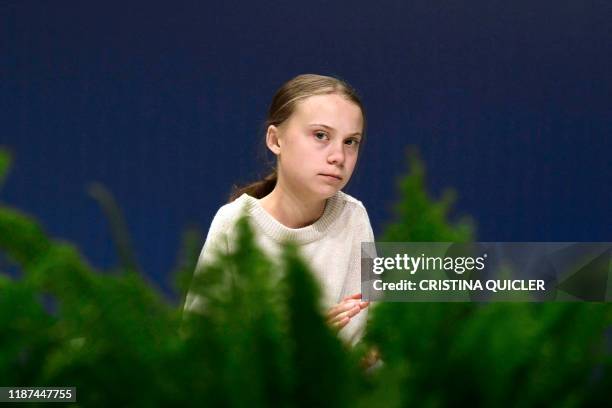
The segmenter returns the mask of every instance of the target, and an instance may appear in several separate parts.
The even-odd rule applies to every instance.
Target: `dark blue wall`
[[[189,2],[167,8],[149,3],[118,8],[74,2],[6,1],[0,7],[0,143],[14,152],[15,164],[1,195],[3,201],[36,215],[52,235],[77,242],[94,265],[107,268],[117,262],[107,225],[96,203],[85,194],[88,183],[98,180],[110,188],[124,210],[142,266],[162,286],[175,258],[182,228],[192,220],[206,232],[215,210],[224,203],[231,183],[250,180],[260,168],[256,156],[260,126],[274,91],[282,82],[298,74],[310,72],[342,76],[360,90],[368,110],[369,139],[348,192],[365,202],[376,234],[390,218],[396,177],[406,169],[405,147],[416,144],[428,168],[428,187],[437,195],[447,186],[458,190],[457,212],[475,217],[480,241],[610,241],[611,203],[612,57],[611,5],[604,1],[494,1],[488,0],[439,5],[434,2],[239,2],[235,3]]]

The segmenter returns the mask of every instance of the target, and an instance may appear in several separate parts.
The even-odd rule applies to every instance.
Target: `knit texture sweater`
[[[235,248],[235,223],[245,211],[254,233],[256,243],[275,265],[280,266],[281,243],[289,239],[297,244],[300,254],[310,267],[321,289],[323,312],[346,297],[361,292],[361,242],[374,242],[374,236],[367,212],[362,202],[339,190],[331,197],[327,199],[323,215],[311,225],[296,229],[287,227],[278,221],[262,207],[260,200],[245,194],[230,203],[223,205],[216,213],[210,227],[195,270],[196,274],[201,272],[203,266],[214,259],[214,253],[219,250],[225,253],[233,252]],[[338,332],[339,337],[350,345],[355,345],[363,336],[370,305],[351,318],[348,324]],[[188,293],[185,305],[185,310],[196,311],[203,306],[202,299],[197,295]]]

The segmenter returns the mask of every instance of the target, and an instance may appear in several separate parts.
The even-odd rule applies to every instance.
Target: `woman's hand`
[[[361,361],[361,365],[363,369],[367,369],[375,365],[380,359],[380,353],[377,347],[376,346],[372,346],[367,352],[364,356]]]
[[[348,324],[351,318],[358,314],[358,313],[369,305],[369,301],[359,301],[362,297],[361,292],[344,298],[343,297],[342,301],[328,310],[327,315],[328,323],[332,325],[335,329],[339,330]]]

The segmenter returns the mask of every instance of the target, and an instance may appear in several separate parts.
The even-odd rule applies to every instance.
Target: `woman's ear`
[[[269,149],[276,155],[280,155],[280,145],[281,141],[279,128],[273,125],[270,125],[267,130],[266,139],[266,144]]]

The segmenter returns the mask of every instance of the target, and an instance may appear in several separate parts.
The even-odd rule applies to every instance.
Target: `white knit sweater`
[[[361,242],[374,242],[374,236],[367,212],[362,202],[343,192],[339,191],[327,200],[323,215],[311,225],[298,229],[289,228],[279,222],[261,206],[259,199],[244,194],[232,202],[224,205],[218,210],[212,222],[197,264],[196,273],[202,270],[201,267],[213,259],[214,251],[218,249],[227,253],[234,250],[234,227],[243,210],[247,213],[249,222],[255,233],[256,244],[270,257],[271,261],[279,265],[281,246],[282,242],[289,239],[296,243],[302,256],[309,264],[322,289],[322,304],[326,309],[340,302],[343,297],[361,292],[360,262],[361,256]],[[346,326],[339,331],[339,336],[350,344],[355,345],[363,335],[370,305],[354,316]],[[203,305],[199,296],[189,293],[185,305],[185,310],[196,310]]]

